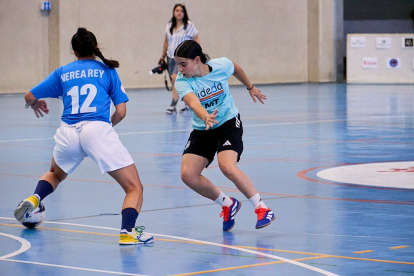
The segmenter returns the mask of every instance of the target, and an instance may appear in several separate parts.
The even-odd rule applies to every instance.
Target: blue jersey
[[[106,66],[104,63],[91,59],[75,61],[59,68],[52,72],[49,76],[36,86],[30,90],[36,99],[45,98],[61,98],[63,102],[64,108],[61,120],[70,125],[83,121],[102,121],[110,123],[110,113],[111,101],[116,105],[127,102],[128,98],[123,88],[116,69]]]
[[[207,75],[200,77],[194,77],[186,78],[180,73],[178,73],[175,84],[175,88],[179,94],[181,99],[189,93],[194,93],[198,98],[203,107],[207,110],[208,113],[213,113],[215,109],[218,109],[216,120],[219,122],[212,127],[215,129],[227,121],[233,118],[238,114],[238,110],[235,105],[232,95],[230,94],[228,80],[230,76],[234,73],[234,65],[227,57],[221,57],[223,58],[213,59],[206,63],[212,67],[212,71]],[[200,130],[204,130],[206,126],[204,121],[199,118],[192,111],[192,124],[194,129]]]

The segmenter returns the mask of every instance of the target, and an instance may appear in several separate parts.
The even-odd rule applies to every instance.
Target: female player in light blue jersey
[[[143,202],[143,188],[135,165],[129,153],[120,140],[113,127],[121,121],[126,115],[126,103],[128,99],[115,68],[119,66],[118,61],[105,59],[98,47],[97,40],[93,33],[83,28],[79,28],[71,41],[73,50],[78,60],[56,69],[44,80],[25,94],[26,107],[32,107],[37,117],[48,113],[47,103],[40,98],[61,98],[64,106],[61,124],[54,137],[56,144],[54,148],[50,170],[41,176],[33,195],[21,202],[16,209],[14,215],[17,220],[24,223],[26,217],[36,208],[42,205],[42,200],[56,189],[59,184],[80,164],[85,157],[90,157],[98,164],[102,173],[106,172],[118,182],[126,193],[122,208],[122,223],[119,244],[128,244],[149,243],[153,242],[153,237],[142,232],[143,227],[134,227]],[[111,117],[110,111],[112,101],[116,109]],[[97,55],[104,63],[95,60]]]
[[[240,66],[224,57],[208,61],[208,56],[203,53],[201,47],[197,42],[189,40],[181,43],[176,49],[174,54],[179,70],[175,84],[177,91],[182,99],[192,110],[192,124],[194,129],[191,133],[184,150],[181,166],[181,177],[184,183],[201,195],[214,201],[222,206],[223,230],[228,231],[232,229],[235,223],[235,216],[241,206],[241,202],[234,198],[228,197],[209,180],[200,174],[212,162],[216,153],[220,170],[244,195],[253,205],[258,218],[256,225],[256,229],[262,228],[270,224],[275,218],[273,212],[265,205],[249,177],[237,167],[237,163],[240,159],[243,149],[243,143],[242,139],[243,129],[239,114],[229,90],[228,78],[233,75],[246,86],[254,102],[258,99],[262,104],[266,97],[250,81]]]

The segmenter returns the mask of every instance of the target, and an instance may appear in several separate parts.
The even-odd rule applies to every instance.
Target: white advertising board
[[[390,49],[392,44],[392,38],[390,37],[377,37],[376,40],[376,48],[381,49]]]
[[[378,68],[378,58],[374,57],[364,57],[362,60],[362,68],[367,69],[374,69]]]

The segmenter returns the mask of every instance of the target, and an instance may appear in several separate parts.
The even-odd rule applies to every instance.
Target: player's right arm
[[[213,127],[213,124],[218,124],[218,121],[214,119],[216,119],[216,115],[218,111],[218,109],[216,109],[213,113],[209,114],[206,109],[202,106],[199,100],[195,94],[193,93],[188,93],[183,97],[183,101],[188,105],[199,118],[205,122],[206,126],[206,130],[207,130],[211,127]]]
[[[39,100],[34,96],[32,92],[31,93],[30,91],[26,93],[24,97],[26,102],[26,106],[27,108],[30,107],[34,110],[36,116],[39,118],[39,116],[43,117],[43,113],[48,114],[49,110],[48,110],[46,102],[43,100]]]

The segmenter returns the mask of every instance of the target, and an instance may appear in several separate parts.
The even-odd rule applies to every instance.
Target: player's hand
[[[46,102],[43,100],[38,100],[31,106],[34,111],[35,114],[38,119],[40,116],[43,117],[43,113],[46,114],[50,113],[49,112]]]
[[[214,112],[206,116],[205,121],[206,126],[206,130],[208,130],[208,129],[213,127],[214,124],[218,124],[218,121],[214,119],[216,119],[217,112],[218,114],[218,110],[217,108]]]
[[[252,98],[255,104],[257,102],[256,99],[256,98],[263,104],[265,103],[262,101],[267,99],[266,95],[262,94],[260,90],[254,86],[253,87],[249,92],[249,93]]]

